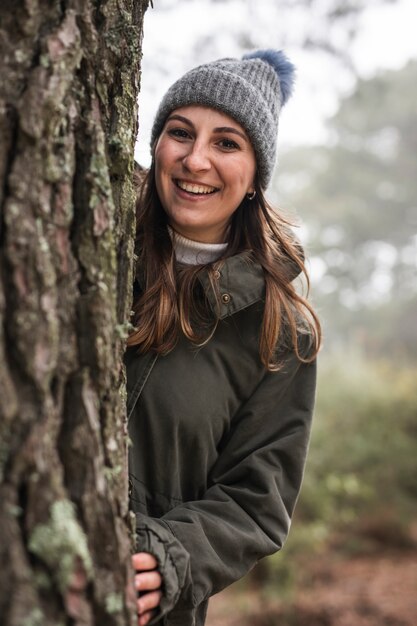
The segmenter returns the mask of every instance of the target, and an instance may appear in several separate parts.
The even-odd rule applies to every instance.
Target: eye
[[[239,150],[240,146],[234,141],[228,138],[222,138],[218,143],[218,145],[226,150]]]
[[[190,137],[190,135],[188,131],[183,128],[172,128],[167,131],[169,135],[175,138],[180,139],[186,139]]]

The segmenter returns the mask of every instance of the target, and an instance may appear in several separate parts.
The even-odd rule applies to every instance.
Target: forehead
[[[167,119],[174,115],[178,115],[186,118],[195,125],[200,124],[206,124],[215,127],[228,127],[237,129],[246,136],[248,136],[244,128],[234,118],[227,114],[214,108],[200,105],[190,105],[186,106],[180,107],[170,112]]]

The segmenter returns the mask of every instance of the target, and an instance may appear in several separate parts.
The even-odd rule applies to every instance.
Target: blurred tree
[[[417,113],[412,91],[417,83],[417,61],[410,61],[401,71],[384,71],[370,80],[359,80],[353,93],[342,101],[339,110],[330,123],[332,133],[329,145],[294,149],[281,156],[279,175],[275,184],[275,192],[281,202],[297,207],[307,225],[308,239],[316,274],[320,276],[316,290],[320,295],[320,303],[325,312],[328,338],[366,334],[380,346],[389,335],[392,348],[398,328],[398,345],[412,353],[417,347],[417,326],[415,322],[417,310],[417,170],[415,158],[417,150]]]
[[[148,0],[75,1],[3,0],[0,4],[0,423],[0,621],[3,626],[93,626],[126,626],[137,622],[132,582],[130,517],[128,511],[127,458],[122,357],[130,306],[134,227],[133,152],[136,134],[143,16]]]

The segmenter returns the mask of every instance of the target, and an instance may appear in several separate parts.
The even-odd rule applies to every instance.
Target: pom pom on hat
[[[267,49],[263,49],[244,54],[242,59],[259,59],[269,64],[273,68],[277,75],[279,80],[282,100],[282,106],[284,106],[293,93],[295,78],[295,66],[291,63],[282,50]]]

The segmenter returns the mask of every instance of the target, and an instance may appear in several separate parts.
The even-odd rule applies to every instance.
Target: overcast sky
[[[325,141],[325,119],[336,110],[338,99],[353,87],[353,76],[324,54],[304,50],[299,46],[302,38],[311,34],[329,40],[343,48],[348,46],[347,33],[339,28],[330,32],[320,13],[327,0],[317,3],[314,11],[278,10],[275,0],[259,0],[253,3],[246,0],[234,0],[211,2],[207,0],[186,1],[170,0],[154,0],[154,9],[148,8],[145,19],[140,106],[140,129],[135,158],[143,165],[149,165],[149,136],[154,114],[163,95],[170,84],[190,68],[200,63],[227,56],[241,56],[242,47],[266,47],[283,48],[297,67],[297,83],[295,93],[283,113],[280,126],[280,146]],[[359,35],[354,45],[349,44],[349,55],[361,76],[370,76],[382,68],[399,68],[411,57],[417,58],[417,0],[398,0],[394,6],[380,6],[367,9],[361,18]],[[412,89],[417,90],[417,86],[410,86],[410,98]]]

